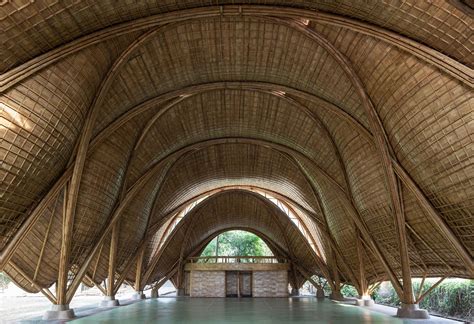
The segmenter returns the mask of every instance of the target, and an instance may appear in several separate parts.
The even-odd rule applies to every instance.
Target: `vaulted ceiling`
[[[218,6],[209,1],[117,1],[80,2],[3,1],[0,5],[0,24],[4,30],[0,66],[1,109],[0,226],[1,267],[25,290],[38,291],[55,283],[65,263],[73,276],[83,273],[98,283],[107,277],[111,241],[118,240],[116,254],[117,272],[134,281],[136,269],[129,266],[143,252],[147,285],[164,277],[181,253],[191,257],[214,234],[229,228],[246,228],[261,234],[274,250],[296,259],[309,274],[339,273],[345,282],[356,283],[360,263],[364,263],[369,281],[402,277],[404,259],[413,275],[473,277],[474,234],[474,65],[473,10],[465,1],[241,1],[220,1]],[[322,251],[312,251],[305,236],[292,226],[285,214],[255,190],[275,196],[297,215]],[[173,219],[195,201],[200,201],[171,234],[166,231]],[[190,242],[183,253],[182,241]]]

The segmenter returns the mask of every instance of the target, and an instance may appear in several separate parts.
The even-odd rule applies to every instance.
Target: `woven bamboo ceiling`
[[[401,278],[408,268],[412,276],[453,276],[473,278],[474,234],[474,22],[471,1],[350,1],[217,1],[86,1],[7,1],[0,2],[0,24],[2,28],[1,74],[0,227],[1,268],[23,289],[36,292],[55,283],[66,264],[70,279],[82,275],[99,284],[108,274],[111,241],[116,243],[116,273],[134,282],[137,270],[130,266],[142,254],[145,285],[166,277],[181,258],[198,255],[208,240],[226,229],[241,228],[260,234],[277,256],[291,259],[302,269],[300,274],[340,275],[343,281],[358,285],[361,263],[369,282]],[[305,231],[299,230],[275,200],[304,225]]]

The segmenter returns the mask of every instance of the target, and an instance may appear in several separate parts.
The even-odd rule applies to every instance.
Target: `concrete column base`
[[[52,305],[51,310],[46,311],[44,315],[43,316],[43,320],[67,320],[72,319],[75,317],[74,310],[69,308],[69,305]]]
[[[146,299],[146,298],[145,294],[141,291],[140,292],[136,292],[132,297],[132,299],[137,300]]]
[[[429,319],[430,317],[427,311],[428,310],[420,309],[418,304],[403,304],[402,302],[401,307],[398,308],[397,313],[397,317],[403,318],[418,319]]]
[[[178,288],[176,294],[177,292],[177,296],[185,296],[185,289],[183,288]]]
[[[151,292],[151,296],[149,297],[154,298],[158,298],[159,296],[159,294],[158,289],[152,289]]]
[[[318,298],[325,298],[325,294],[323,289],[317,289],[316,296]]]
[[[375,302],[370,298],[362,298],[360,299],[356,299],[355,304],[355,305],[360,306],[370,307],[375,305]]]
[[[113,307],[120,306],[120,304],[118,300],[116,300],[114,296],[105,296],[103,300],[99,303],[99,307]]]
[[[290,296],[298,296],[300,295],[299,290],[300,289],[292,288]]]

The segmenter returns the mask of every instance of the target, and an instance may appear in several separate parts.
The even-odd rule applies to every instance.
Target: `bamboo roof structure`
[[[406,294],[407,278],[453,276],[473,279],[474,233],[474,19],[472,2],[461,0],[437,1],[281,1],[109,1],[0,1],[0,24],[3,30],[0,69],[1,142],[0,147],[0,266],[24,291],[45,293],[54,303],[67,304],[80,281],[99,284],[110,276],[144,287],[176,274],[176,264],[199,253],[211,238],[224,230],[240,228],[258,233],[277,256],[291,259],[297,268],[296,282],[317,274],[357,286],[388,280]],[[48,290],[55,282],[60,287],[55,295]],[[288,216],[289,212],[300,222],[302,230]]]

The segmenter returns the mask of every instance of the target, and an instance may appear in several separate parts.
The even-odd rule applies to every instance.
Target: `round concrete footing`
[[[146,297],[144,293],[142,292],[139,292],[135,293],[132,297],[132,299],[138,300],[142,299],[146,299]]]
[[[120,304],[118,300],[117,300],[113,297],[109,296],[105,296],[103,300],[99,303],[99,307],[113,307],[120,306]]]
[[[158,290],[152,290],[151,293],[150,297],[153,298],[158,298],[159,296]]]
[[[374,306],[375,304],[374,300],[370,299],[366,299],[365,301],[364,299],[364,306],[369,307]]]
[[[185,289],[183,288],[178,288],[177,291],[177,296],[185,296]]]
[[[51,310],[46,311],[46,312],[43,316],[43,320],[66,320],[73,319],[75,316],[74,311],[73,309],[69,309],[69,305],[52,305],[52,306]]]
[[[318,298],[325,298],[325,294],[323,289],[317,289],[316,296]]]
[[[355,304],[355,305],[359,306],[363,306],[368,307],[374,306],[375,303],[374,302],[372,299],[356,299]]]
[[[403,318],[418,319],[429,319],[430,317],[427,311],[423,309],[420,309],[418,304],[401,304],[401,307],[398,308],[397,313],[397,317]]]

